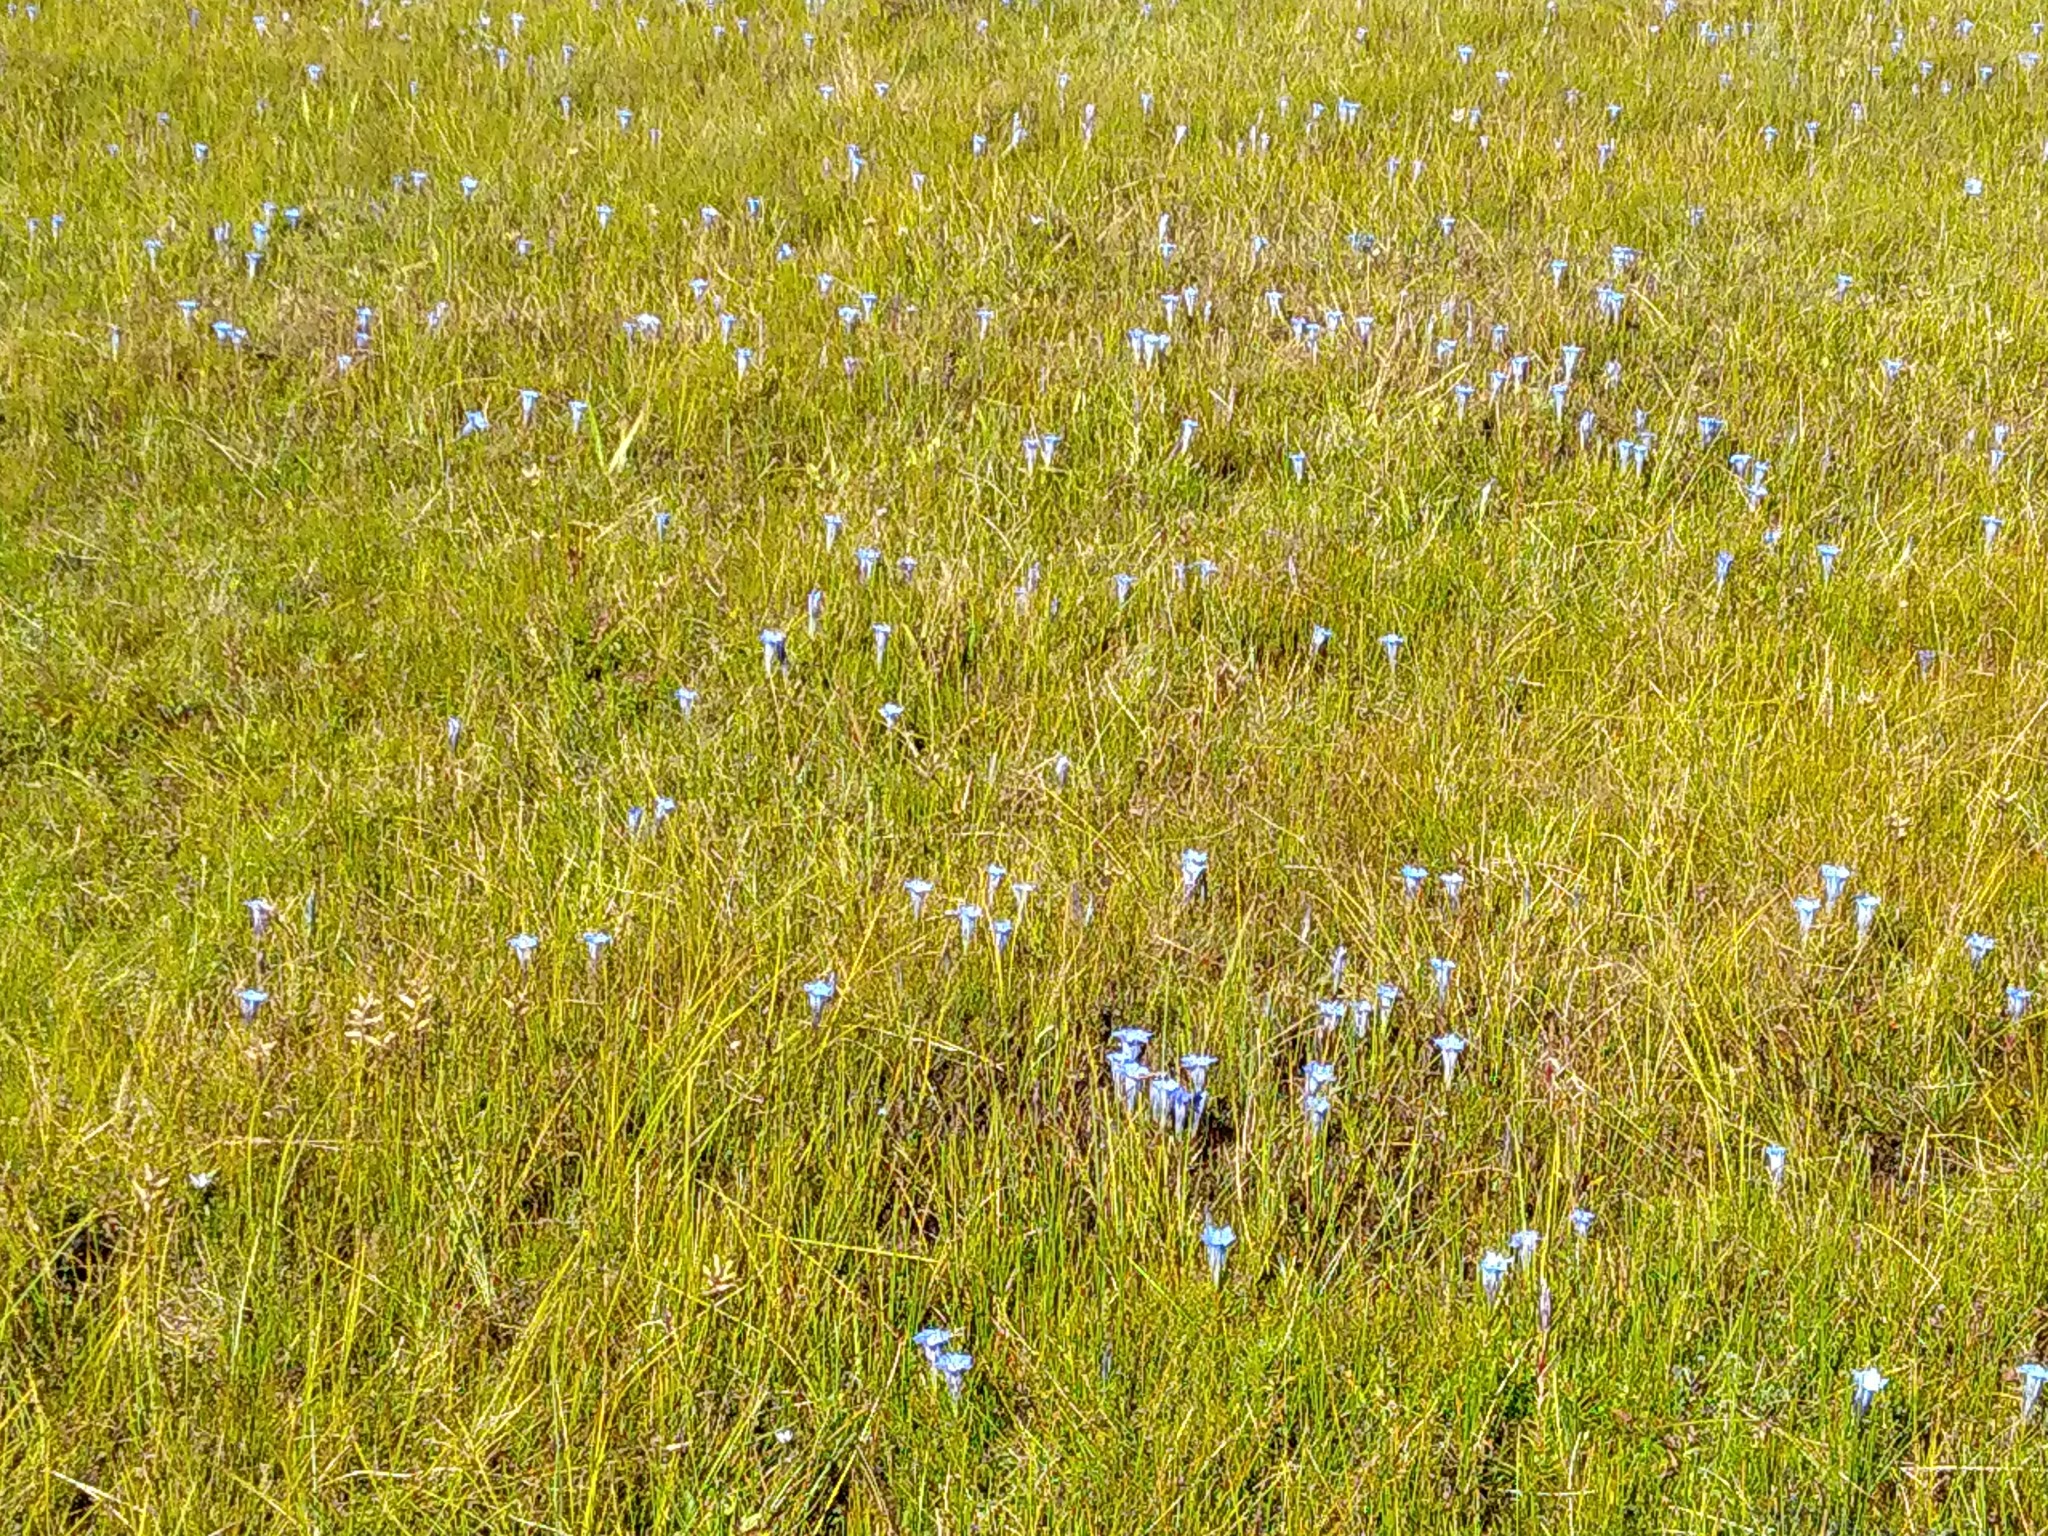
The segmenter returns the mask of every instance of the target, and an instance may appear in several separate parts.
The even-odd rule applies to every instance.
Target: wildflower
[[[893,729],[897,727],[905,711],[905,706],[897,702],[891,701],[883,704],[877,711],[886,728]]]
[[[938,1358],[944,1353],[954,1336],[951,1330],[929,1325],[914,1334],[911,1341],[921,1351],[929,1365],[936,1371]]]
[[[1038,888],[1035,882],[1013,880],[1010,884],[1017,919],[1021,921],[1029,898]]]
[[[1853,902],[1858,940],[1867,938],[1873,926],[1881,904],[1880,898],[1867,892],[1858,895]]]
[[[1418,898],[1430,872],[1425,867],[1414,865],[1406,865],[1401,868],[1399,873],[1403,883],[1403,895],[1411,900]]]
[[[764,672],[771,677],[779,670],[787,671],[787,655],[786,636],[783,631],[775,629],[764,629],[760,632],[759,639],[763,652]]]
[[[1178,1086],[1167,1073],[1162,1072],[1151,1074],[1147,1080],[1153,1119],[1161,1125],[1168,1124],[1173,1114]]]
[[[1966,953],[1973,968],[1980,968],[1984,960],[1996,947],[1996,941],[1989,936],[1979,933],[1972,933],[1965,938]]]
[[[893,632],[891,625],[885,622],[876,622],[871,627],[875,663],[878,667],[883,664],[890,638]]]
[[[1845,889],[1847,881],[1853,873],[1849,868],[1836,864],[1824,863],[1819,866],[1819,874],[1822,882],[1825,907],[1831,910],[1837,905]]]
[[[1209,855],[1204,851],[1189,848],[1183,850],[1180,856],[1180,872],[1181,876],[1180,899],[1183,903],[1191,901],[1204,892],[1209,864]]]
[[[1313,1093],[1304,1097],[1302,1104],[1304,1115],[1311,1135],[1320,1135],[1332,1106],[1328,1097],[1319,1093]]]
[[[1724,588],[1735,561],[1734,555],[1724,549],[1715,555],[1715,583],[1717,588]]]
[[[935,888],[933,883],[925,879],[913,877],[903,881],[903,887],[909,898],[914,919],[921,919],[924,914],[925,903]]]
[[[983,915],[982,908],[967,902],[955,907],[949,915],[953,915],[958,923],[963,950],[970,946],[978,924]]]
[[[814,1028],[821,1023],[824,1008],[837,995],[836,981],[831,974],[805,982],[803,989],[809,1006],[811,1023]]]
[[[457,716],[450,716],[446,719],[444,729],[447,743],[451,751],[458,746],[463,729],[463,720]]]
[[[1456,968],[1456,962],[1442,957],[1432,957],[1429,962],[1434,982],[1437,1001],[1445,1001],[1448,997],[1452,976]]]
[[[933,1362],[935,1369],[943,1380],[949,1394],[956,1400],[961,1396],[964,1389],[967,1372],[971,1369],[973,1362],[971,1355],[957,1351],[948,1351],[939,1355]]]
[[[1451,1084],[1460,1055],[1468,1046],[1468,1042],[1453,1030],[1435,1038],[1432,1042],[1440,1054],[1444,1082],[1447,1087]]]
[[[1459,909],[1465,877],[1460,871],[1446,871],[1439,876],[1439,882],[1449,905],[1454,912]]]
[[[1801,938],[1810,935],[1816,918],[1822,907],[1820,899],[1809,896],[1793,897],[1791,904],[1798,921]]]
[[[1505,1279],[1512,1267],[1513,1261],[1507,1254],[1489,1249],[1483,1256],[1479,1265],[1479,1276],[1488,1302],[1497,1302]]]
[[[1151,1031],[1133,1026],[1125,1026],[1112,1031],[1109,1037],[1117,1054],[1126,1060],[1136,1061],[1142,1058],[1143,1052],[1153,1037]]]
[[[1380,638],[1380,643],[1389,663],[1390,671],[1396,666],[1400,652],[1407,642],[1404,636],[1397,633],[1387,633]]]
[[[535,935],[521,932],[508,940],[508,947],[513,953],[521,971],[529,970],[540,941]]]
[[[251,987],[239,990],[235,995],[241,1019],[245,1023],[254,1024],[263,1006],[269,1001],[269,994],[265,990]]]
[[[1390,982],[1377,983],[1375,990],[1375,1001],[1378,1013],[1383,1022],[1390,1022],[1395,1006],[1401,995],[1401,990],[1397,985]]]
[[[680,712],[687,718],[692,715],[699,699],[698,691],[688,687],[678,687],[673,694]]]
[[[2023,1362],[2016,1369],[2021,1391],[2020,1416],[2022,1423],[2029,1422],[2038,1403],[2044,1382],[2048,1382],[2048,1367],[2036,1362]]]
[[[990,924],[990,934],[998,956],[1006,955],[1014,930],[1014,921],[1006,918],[994,918]]]
[[[1583,1206],[1574,1209],[1570,1214],[1570,1223],[1577,1238],[1583,1240],[1589,1237],[1596,1220],[1595,1212]]]
[[[1787,1149],[1783,1145],[1772,1144],[1766,1146],[1763,1150],[1766,1169],[1774,1190],[1781,1188],[1785,1176],[1788,1159]]]
[[[1223,1280],[1225,1267],[1229,1251],[1236,1241],[1234,1230],[1226,1225],[1220,1226],[1206,1222],[1200,1238],[1206,1253],[1213,1284],[1220,1286]]]
[[[1215,1056],[1196,1053],[1180,1057],[1179,1066],[1198,1095],[1205,1091],[1207,1073],[1219,1062]]]
[[[274,917],[276,909],[269,900],[260,897],[248,900],[243,903],[250,915],[254,939],[260,942],[265,936]]]
[[[1852,1372],[1853,1393],[1852,1406],[1856,1419],[1860,1422],[1866,1418],[1874,1402],[1876,1395],[1888,1385],[1887,1379],[1876,1367],[1864,1367]]]
[[[2006,1009],[2008,1018],[2016,1022],[2025,1014],[2032,1000],[2033,994],[2029,988],[2015,984],[2005,988]]]

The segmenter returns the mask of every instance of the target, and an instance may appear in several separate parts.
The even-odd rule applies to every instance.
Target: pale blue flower
[[[1390,1023],[1396,1005],[1402,994],[1398,985],[1390,982],[1381,982],[1375,986],[1375,1003],[1382,1022]]]
[[[1454,1031],[1449,1031],[1432,1041],[1440,1055],[1444,1083],[1447,1087],[1451,1084],[1462,1052],[1468,1047],[1468,1042]]]
[[[914,877],[903,881],[903,887],[909,897],[914,920],[923,918],[926,901],[936,888],[931,881]]]
[[[1403,895],[1412,901],[1419,897],[1430,872],[1424,867],[1417,865],[1406,865],[1401,868],[1399,872],[1403,885]]]
[[[2036,1362],[2023,1362],[2015,1368],[2021,1391],[2020,1418],[2023,1424],[2030,1421],[2038,1404],[2044,1383],[2048,1383],[2048,1367]]]
[[[1180,872],[1181,876],[1180,899],[1184,902],[1191,901],[1206,889],[1209,856],[1206,852],[1190,848],[1183,850],[1180,856]]]
[[[529,969],[540,941],[537,937],[529,933],[520,933],[508,940],[508,945],[522,971]]]
[[[972,1356],[958,1351],[948,1351],[939,1355],[934,1362],[934,1367],[943,1381],[949,1394],[956,1400],[963,1394],[967,1374],[973,1364]]]
[[[1523,1228],[1511,1234],[1508,1240],[1510,1249],[1521,1263],[1526,1265],[1532,1261],[1541,1241],[1541,1233],[1534,1228]]]
[[[2017,1022],[2026,1013],[2033,997],[2032,991],[2023,986],[2015,984],[2007,986],[2005,993],[2007,1017]]]
[[[263,1006],[270,1000],[268,992],[259,988],[250,987],[239,990],[235,995],[241,1019],[245,1023],[254,1024]]]
[[[1877,1395],[1889,1384],[1887,1379],[1876,1367],[1864,1367],[1851,1372],[1853,1388],[1852,1406],[1856,1419],[1860,1422],[1866,1418]]]
[[[1596,1221],[1595,1213],[1587,1207],[1577,1207],[1570,1214],[1570,1222],[1577,1238],[1582,1240],[1588,1238]]]
[[[1493,1250],[1488,1250],[1481,1259],[1478,1269],[1484,1293],[1489,1302],[1498,1302],[1504,1281],[1513,1267],[1513,1261],[1509,1255]]]
[[[803,991],[808,1003],[811,1023],[814,1027],[820,1024],[825,1007],[837,994],[836,979],[830,974],[804,982]]]
[[[1456,969],[1456,963],[1448,958],[1432,957],[1429,962],[1434,982],[1436,997],[1441,1002],[1448,998],[1452,977]]]
[[[1774,1189],[1781,1188],[1786,1173],[1788,1162],[1788,1151],[1783,1145],[1771,1144],[1763,1149],[1766,1170]]]
[[[1819,873],[1823,888],[1825,906],[1830,910],[1837,905],[1853,872],[1848,868],[1838,864],[1824,863],[1819,866]]]
[[[1791,904],[1798,922],[1800,935],[1804,938],[1811,934],[1816,919],[1822,907],[1821,899],[1809,896],[1800,896],[1792,898]]]
[[[920,1350],[930,1367],[936,1371],[938,1358],[944,1353],[954,1336],[951,1330],[934,1326],[929,1326],[913,1334],[911,1342]]]
[[[1996,947],[1996,941],[1989,936],[1981,933],[1970,933],[1963,943],[1972,968],[1981,968],[1983,962]]]
[[[958,924],[963,949],[970,947],[983,912],[979,906],[971,903],[962,903],[950,912]]]
[[[1312,1093],[1304,1097],[1302,1104],[1305,1120],[1312,1135],[1320,1134],[1324,1126],[1332,1106],[1328,1097],[1319,1093]]]
[[[1205,1223],[1201,1236],[1201,1240],[1207,1257],[1213,1285],[1221,1286],[1229,1251],[1236,1241],[1236,1234],[1230,1226]]]
[[[265,936],[275,915],[276,907],[268,899],[260,897],[246,900],[243,904],[250,914],[253,938],[260,942]]]
[[[1853,904],[1858,940],[1867,938],[1872,929],[1881,905],[1880,898],[1868,892],[1857,895]]]

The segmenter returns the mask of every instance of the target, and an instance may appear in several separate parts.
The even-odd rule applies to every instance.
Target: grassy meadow
[[[2048,557],[2036,439],[2048,373],[2048,77],[2034,13],[1806,0],[1349,3],[528,0],[524,15],[446,3],[9,0],[0,36],[0,1264],[0,1528],[26,1532],[2024,1532],[2048,1530],[2048,1428],[2019,1368],[2048,1354],[2048,730]],[[913,1335],[948,1329],[956,1394]],[[1204,1226],[1236,1235],[1215,1280]]]

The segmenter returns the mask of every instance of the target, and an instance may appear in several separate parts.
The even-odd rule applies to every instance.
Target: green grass
[[[523,32],[450,4],[230,7],[50,0],[0,33],[0,1189],[0,1517],[20,1531],[2043,1531],[2044,1431],[2019,1425],[2014,1365],[2048,1351],[2043,1008],[2009,1021],[2003,989],[2048,985],[2048,611],[2035,434],[2048,364],[2048,88],[2027,14],[1798,5],[1346,5],[689,6],[530,2]],[[1220,1057],[1201,1134],[1177,1139],[1119,1105],[1103,1057],[1120,1025]],[[996,861],[1039,887],[1003,956],[945,918]],[[1843,907],[1802,944],[1790,905],[1829,859],[1884,903],[1863,943]],[[1339,943],[1347,997],[1405,989],[1384,1028],[1315,1034]],[[908,1339],[949,1325],[976,1362],[953,1402]],[[1526,1225],[1546,1241],[1489,1306],[1477,1261]],[[1153,369],[1125,343],[1184,284],[1200,292]],[[1318,1056],[1340,1071],[1324,1134],[1304,1132],[1299,1069]],[[1401,896],[1406,862],[1467,874],[1462,906]],[[1205,1212],[1240,1236],[1219,1290],[1198,1244]],[[1344,316],[1312,354],[1268,308]],[[1530,376],[1490,401],[1496,321]],[[1177,900],[1182,848],[1211,854],[1207,898]],[[1429,1040],[1452,1026],[1473,1043],[1447,1090]],[[1561,419],[1547,396],[1565,344],[1587,348]],[[1769,459],[1769,497],[1746,502],[1727,454]],[[1848,1372],[1871,1364],[1892,1380],[1859,1425]],[[1641,476],[1616,464],[1640,408],[1656,441]],[[830,971],[840,991],[813,1029],[801,984]],[[757,632],[788,631],[789,672],[765,675]],[[1031,430],[1062,435],[1052,469],[1025,472]],[[256,276],[243,263],[265,201],[279,205]],[[677,809],[645,836],[626,817],[661,795]],[[243,902],[278,907],[260,947]]]

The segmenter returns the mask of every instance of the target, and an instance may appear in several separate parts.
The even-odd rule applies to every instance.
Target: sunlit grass
[[[0,1041],[2,1510],[29,1530],[2037,1530],[2047,1466],[2014,1369],[2048,1348],[2037,1220],[2047,1188],[2041,1012],[2007,1005],[2042,979],[2048,613],[2036,506],[2048,107],[2031,17],[1768,5],[1746,16],[1650,5],[941,7],[528,5],[522,21],[434,4],[229,10],[55,1],[0,18],[0,289]],[[1179,1137],[1124,1107],[1104,1055],[1116,1028],[1149,1029],[1148,1063],[1213,1054],[1199,1124]],[[911,1339],[933,1325],[974,1361],[955,1400]],[[1828,861],[1854,872],[1804,940],[1793,910]],[[1479,1265],[1525,1227],[1543,1239],[1488,1303]],[[1320,1134],[1301,1109],[1306,1062],[1335,1067]],[[1398,985],[1392,1013],[1318,1010]],[[1850,1372],[1889,1378],[1859,1421]],[[1235,1232],[1218,1284],[1205,1224]],[[1770,462],[1755,497],[1729,455]],[[1448,1084],[1436,1038],[1469,1041]],[[1133,327],[1173,338],[1148,367]]]

